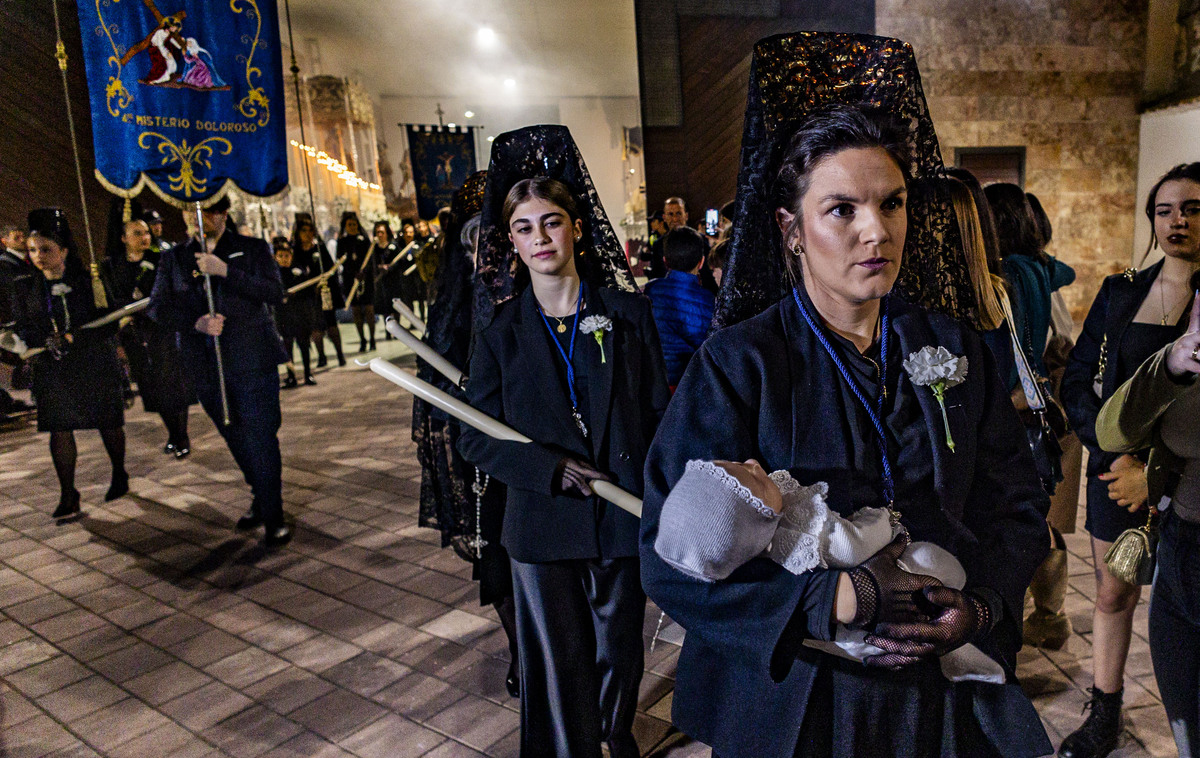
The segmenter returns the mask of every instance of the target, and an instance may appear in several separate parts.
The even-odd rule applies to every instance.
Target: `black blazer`
[[[653,549],[663,502],[691,459],[759,460],[766,470],[787,469],[800,483],[829,482],[832,508],[838,480],[853,466],[853,449],[843,430],[845,411],[836,370],[790,296],[761,315],[713,334],[694,356],[672,400],[648,455],[642,529],[642,580],[649,597],[688,631],[677,668],[672,718],[678,727],[728,757],[785,758],[792,756],[822,658],[801,646],[805,638],[829,640],[838,571],[819,569],[795,576],[767,558],[755,558],[718,583],[702,582],[672,568]],[[980,686],[972,691],[980,724],[1005,755],[1041,755],[1051,751],[1035,711],[1011,675],[1020,638],[1024,594],[1032,575],[1050,548],[1044,514],[1049,502],[1036,476],[1026,437],[991,355],[974,332],[944,316],[928,313],[892,298],[892,329],[905,356],[933,344],[969,358],[966,382],[947,391],[945,405],[957,452],[945,448],[941,412],[930,390],[903,386],[909,380],[901,373],[898,389],[916,392],[932,456],[935,502],[900,505],[914,523],[945,522],[951,527],[938,541],[960,559],[967,573],[967,588],[996,600],[1003,611],[991,634],[976,643],[1010,672],[1009,684]],[[914,539],[931,538],[915,530]]]
[[[638,555],[638,518],[596,497],[582,498],[557,494],[555,476],[563,457],[591,460],[591,454],[573,421],[567,392],[553,363],[562,359],[551,351],[531,286],[522,295],[499,308],[492,323],[476,335],[466,391],[470,405],[511,426],[535,441],[531,444],[497,441],[464,424],[458,447],[465,459],[509,486],[501,543],[516,561],[532,563],[575,558],[629,557]],[[581,334],[575,350],[583,349],[588,357],[590,418],[584,419],[598,455],[593,465],[612,476],[614,483],[638,496],[643,492],[642,467],[650,443],[669,399],[662,353],[649,302],[639,295],[609,289],[587,288],[588,314],[611,318],[614,328],[604,336],[605,363],[594,339]]]
[[[1061,384],[1061,398],[1072,427],[1089,451],[1087,475],[1093,477],[1107,471],[1119,455],[1101,450],[1095,432],[1095,422],[1102,405],[1132,374],[1121,375],[1117,369],[1117,357],[1124,334],[1149,292],[1162,266],[1162,261],[1135,274],[1123,273],[1110,276],[1104,280],[1085,320],[1082,331],[1069,356]],[[1107,356],[1100,397],[1095,394],[1094,381],[1099,371],[1102,347]]]
[[[266,242],[227,230],[218,241],[213,253],[228,264],[227,277],[211,277],[216,311],[226,317],[225,326],[220,339],[226,376],[276,373],[277,365],[288,360],[268,306],[279,306],[284,295],[278,267]],[[197,239],[163,253],[151,297],[149,316],[157,322],[178,332],[180,349],[184,362],[194,367],[215,362],[211,338],[195,330],[195,322],[208,311],[202,277],[197,269],[195,256],[200,247]]]
[[[17,296],[15,282],[18,277],[39,273],[28,260],[23,260],[5,249],[0,251],[0,328],[11,324],[15,321],[14,303]]]

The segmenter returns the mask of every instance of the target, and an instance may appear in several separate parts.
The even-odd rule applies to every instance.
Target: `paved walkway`
[[[48,517],[59,497],[45,438],[26,426],[0,435],[0,756],[45,756],[388,756],[517,756],[518,704],[504,692],[508,645],[493,610],[479,607],[469,565],[439,546],[437,533],[416,527],[419,470],[410,436],[409,397],[365,369],[349,367],[318,374],[319,386],[284,393],[283,443],[285,508],[298,520],[296,539],[272,555],[231,527],[248,505],[247,489],[213,426],[201,412],[192,412],[193,456],[177,462],[159,452],[166,435],[159,422],[137,408],[126,415],[132,496],[104,504],[109,471],[97,434],[81,432],[78,480],[86,515],[78,522],[57,527]],[[1078,632],[1060,654],[1022,650],[1020,671],[1056,743],[1078,723],[1090,675],[1090,598],[1094,592],[1083,533],[1069,538],[1074,576],[1067,605]],[[707,756],[709,751],[672,731],[668,720],[681,629],[671,624],[648,659],[635,730],[645,755]],[[1139,608],[1126,688],[1128,734],[1117,756],[1175,754],[1151,670],[1144,605]],[[647,608],[647,645],[659,613]],[[401,354],[395,343],[379,343],[388,358]]]

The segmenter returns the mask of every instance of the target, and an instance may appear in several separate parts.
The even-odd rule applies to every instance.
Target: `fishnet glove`
[[[930,587],[916,597],[916,604],[927,612],[932,621],[879,623],[874,634],[866,636],[865,642],[885,650],[883,654],[869,657],[864,661],[869,665],[895,669],[908,665],[924,657],[939,657],[969,642],[977,636],[990,630],[993,622],[991,608],[984,600],[972,594],[946,587]]]
[[[854,588],[857,606],[856,618],[848,625],[852,628],[873,630],[877,624],[884,622],[892,623],[922,621],[928,618],[915,601],[921,590],[928,587],[940,587],[942,582],[928,575],[910,573],[898,567],[897,561],[909,542],[907,535],[902,535],[862,564],[849,572],[849,577]]]

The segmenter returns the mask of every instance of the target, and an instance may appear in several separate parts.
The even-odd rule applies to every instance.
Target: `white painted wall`
[[[455,98],[439,98],[383,95],[379,98],[376,115],[378,131],[388,146],[388,160],[392,165],[394,182],[401,176],[400,163],[405,157],[407,145],[402,123],[437,123],[436,107],[441,103],[445,123],[484,125],[477,143],[478,168],[486,169],[491,147],[485,138],[525,126],[545,123],[562,124],[569,128],[581,151],[606,211],[619,238],[624,243],[625,235],[620,223],[624,214],[625,198],[625,168],[622,161],[622,129],[637,127],[640,122],[640,109],[637,97],[565,97],[536,102],[523,102],[506,107]],[[642,171],[639,157],[636,169],[636,181],[642,181]],[[467,109],[476,114],[470,119],[464,118]]]
[[[1167,170],[1181,163],[1200,161],[1200,103],[1145,114],[1141,117],[1137,190],[1137,202],[1134,239],[1133,262],[1139,261],[1150,236],[1150,223],[1143,211],[1145,201],[1151,187]],[[1161,253],[1154,251],[1146,263],[1150,263],[1161,257]]]

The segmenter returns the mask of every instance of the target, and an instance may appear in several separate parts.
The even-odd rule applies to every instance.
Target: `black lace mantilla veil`
[[[477,535],[475,494],[472,489],[476,476],[475,469],[464,461],[455,448],[459,429],[447,416],[420,399],[414,398],[412,434],[422,471],[418,524],[423,527],[438,529],[442,535],[442,547],[451,545],[462,558],[473,561],[479,557],[471,542]],[[486,172],[480,171],[470,176],[452,198],[450,219],[445,232],[444,254],[438,270],[434,299],[429,304],[427,329],[422,339],[455,366],[466,372],[472,323],[473,251],[461,240],[461,230],[482,208]],[[462,391],[424,361],[418,360],[418,377],[465,402]],[[489,497],[504,490],[500,482],[492,482],[487,491]]]
[[[756,44],[751,67],[730,253],[714,315],[714,327],[720,329],[756,315],[780,300],[788,292],[789,281],[781,262],[781,239],[768,198],[787,140],[815,108],[833,103],[864,104],[885,110],[907,128],[913,180],[939,175],[943,169],[939,145],[927,107],[912,46],[899,40],[868,35],[820,32],[800,32],[763,39]],[[932,197],[927,182],[910,185],[908,204],[909,222],[903,262],[895,291],[911,302],[975,324],[975,304],[953,210],[945,198]]]
[[[538,125],[501,134],[493,141],[483,202],[475,288],[475,329],[481,329],[491,322],[494,307],[516,296],[516,278],[519,260],[501,222],[503,204],[509,190],[518,182],[528,178],[547,177],[561,181],[573,191],[583,222],[583,237],[578,246],[588,263],[580,271],[592,285],[634,291],[636,287],[623,248],[606,215],[581,154],[567,127],[559,125]]]

